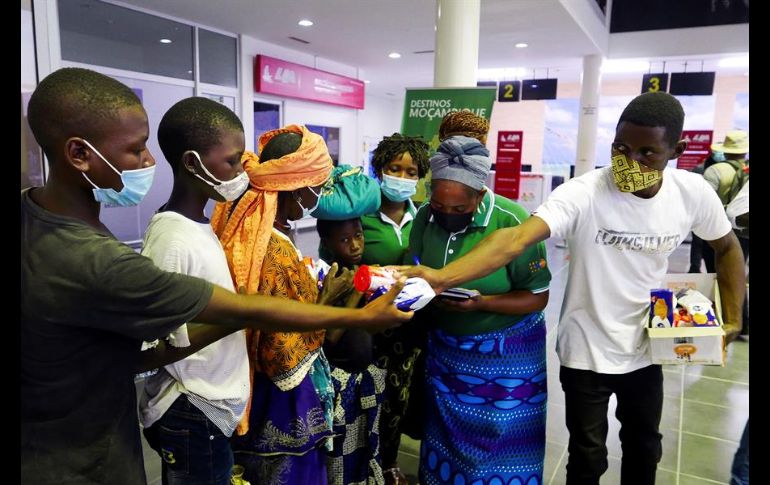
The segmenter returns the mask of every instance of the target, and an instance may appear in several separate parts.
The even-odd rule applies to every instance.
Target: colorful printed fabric
[[[342,164],[333,169],[330,180],[322,189],[322,196],[317,207],[311,214],[314,218],[329,220],[343,220],[356,218],[379,210],[381,199],[381,192],[380,187],[376,180],[364,173],[362,167],[356,167]]]
[[[334,447],[327,460],[328,485],[377,485],[385,484],[379,454],[379,417],[385,382],[386,371],[371,364],[364,372],[351,374],[337,367],[331,373],[336,393],[334,424]]]
[[[422,439],[422,421],[420,404],[425,382],[420,371],[424,368],[425,329],[417,322],[420,317],[419,311],[413,321],[408,324],[376,334],[374,338],[376,362],[378,366],[387,370],[387,375],[379,425],[381,456],[385,466],[391,466],[396,463],[402,433],[406,433],[414,439]]]
[[[320,185],[329,179],[333,165],[323,138],[299,125],[289,125],[283,128],[265,133],[259,139],[259,151],[277,134],[292,132],[302,135],[300,147],[295,151],[278,159],[260,163],[255,153],[246,151],[242,158],[243,166],[249,177],[250,187],[238,201],[216,204],[211,223],[224,248],[237,291],[241,293],[254,294],[258,290],[262,265],[277,210],[277,191],[290,191]]]
[[[429,334],[426,373],[428,392],[425,437],[421,444],[420,483],[424,485],[446,484],[489,485],[541,485],[542,481],[545,439],[547,388],[546,378],[545,326],[542,312],[536,312],[508,328],[483,334],[456,336],[436,329]]]
[[[265,373],[280,390],[290,390],[301,382],[313,364],[319,353],[325,337],[325,331],[321,330],[312,332],[262,332],[252,329],[246,329],[246,334],[251,375],[257,372]],[[316,281],[299,257],[298,252],[289,239],[276,231],[272,230],[262,268],[258,294],[276,296],[297,301],[313,303],[317,300],[318,290]],[[249,429],[250,399],[243,417],[236,431],[236,435],[244,435]]]
[[[445,116],[442,121],[439,128],[438,133],[439,140],[442,141],[450,137],[460,135],[477,138],[488,135],[490,125],[490,121],[469,111],[455,111]]]
[[[299,385],[288,391],[279,390],[267,376],[261,373],[255,373],[253,384],[252,408],[250,415],[250,430],[245,436],[234,436],[231,443],[236,463],[245,466],[244,478],[254,484],[289,485],[295,484],[312,485],[326,485],[327,481],[325,464],[326,454],[323,443],[331,437],[332,433],[324,415],[324,411],[309,372]]]
[[[252,348],[256,350],[255,371],[266,373],[280,389],[287,390],[297,384],[305,375],[295,376],[302,368],[306,372],[312,360],[319,351],[324,341],[325,331],[320,330],[311,332],[252,332],[256,335],[252,342]],[[318,296],[318,287],[314,277],[300,258],[296,249],[288,238],[274,230],[269,241],[266,254],[263,261],[259,294],[279,297],[302,302],[315,303]]]
[[[262,270],[276,267],[280,262],[265,262],[272,236],[277,207],[277,191],[290,191],[305,187],[318,185],[329,179],[333,165],[324,141],[320,136],[299,125],[290,125],[281,129],[265,133],[260,138],[258,147],[260,151],[271,138],[281,133],[292,132],[302,135],[300,147],[294,152],[277,159],[261,163],[253,152],[245,152],[242,158],[244,169],[249,176],[250,187],[238,201],[217,204],[211,219],[211,224],[224,249],[236,291],[245,294],[271,294],[272,288],[260,288],[263,283]],[[262,359],[264,371],[276,379],[276,384],[286,388],[296,385],[312,363],[313,355],[306,349],[317,349],[323,342],[322,332],[319,340],[318,336],[310,337],[310,342],[305,342],[297,335],[283,334],[290,340],[267,343],[260,348],[274,349],[277,354]],[[252,330],[247,334],[251,355],[250,372],[261,369],[257,363],[259,343],[262,337],[258,331]],[[281,271],[276,271],[279,276],[271,278],[278,286],[277,291],[297,284],[295,279],[280,280]],[[248,416],[251,409],[247,406],[242,420],[235,433],[241,435],[248,431]],[[308,293],[302,296],[309,301],[315,302],[317,294]],[[290,293],[287,289],[285,297],[296,299]]]

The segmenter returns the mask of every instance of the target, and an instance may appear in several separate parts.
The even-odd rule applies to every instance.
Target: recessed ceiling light
[[[368,84],[372,81],[368,80],[365,80],[363,82],[366,84]]]
[[[388,54],[388,57],[393,59],[397,59],[401,57],[401,54],[397,52],[392,52]]]
[[[162,38],[161,40],[160,38],[160,43],[167,44],[173,43],[172,42],[172,40],[166,38]]]
[[[528,44],[526,43],[516,43],[515,46],[517,48],[524,48],[528,47]]]
[[[311,20],[305,19],[303,19],[298,22],[298,25],[305,27],[308,27],[313,25],[314,24]]]

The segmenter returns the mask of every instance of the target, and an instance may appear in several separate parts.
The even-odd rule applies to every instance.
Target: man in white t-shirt
[[[234,112],[217,102],[201,97],[191,97],[178,102],[167,111],[160,123],[158,134],[159,144],[174,173],[174,184],[170,198],[152,218],[145,234],[142,254],[152,259],[160,269],[200,277],[234,292],[233,283],[223,249],[203,211],[208,200],[234,200],[246,190],[249,181],[240,162],[245,148],[242,124]],[[244,330],[229,329],[221,332],[229,334],[182,360],[166,365],[147,380],[140,401],[140,415],[148,442],[162,456],[163,484],[230,484],[233,458],[229,440],[243,415],[249,397],[250,377]],[[182,347],[191,345],[186,324],[167,337],[170,346]]]
[[[557,350],[561,364],[560,378],[566,399],[566,422],[570,433],[567,484],[595,485],[608,466],[606,445],[608,401],[616,393],[622,452],[621,484],[653,484],[662,452],[659,428],[663,399],[663,377],[660,365],[652,365],[645,328],[650,290],[662,284],[670,255],[691,230],[714,248],[728,343],[738,335],[741,325],[741,305],[745,290],[742,252],[719,198],[700,175],[667,167],[668,161],[681,156],[687,144],[680,140],[685,112],[675,97],[661,92],[642,94],[631,101],[620,116],[612,149],[612,165],[582,175],[558,187],[527,221],[517,227],[497,230],[465,256],[440,270],[420,266],[401,270],[405,275],[426,277],[439,291],[488,274],[518,256],[526,248],[551,236],[568,239],[571,256],[568,280],[558,328]]]

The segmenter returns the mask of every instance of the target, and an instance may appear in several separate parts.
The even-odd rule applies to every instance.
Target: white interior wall
[[[746,52],[749,35],[749,23],[740,24],[672,29],[619,33],[610,34],[608,57],[615,58],[638,58],[680,56],[698,56],[706,54],[737,53]]]
[[[33,22],[31,10],[22,8],[21,11],[21,92],[32,92],[37,83],[36,78],[35,62],[34,43]]]

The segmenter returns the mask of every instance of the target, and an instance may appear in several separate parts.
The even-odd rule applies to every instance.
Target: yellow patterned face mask
[[[613,176],[614,180],[620,191],[633,193],[647,188],[656,184],[662,179],[662,172],[657,170],[643,171],[641,166],[638,162],[623,155],[619,154],[611,158]]]

